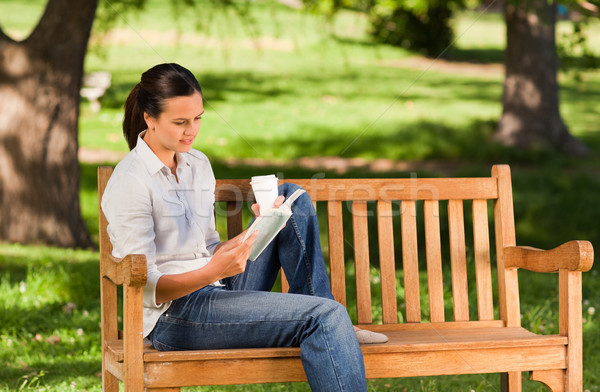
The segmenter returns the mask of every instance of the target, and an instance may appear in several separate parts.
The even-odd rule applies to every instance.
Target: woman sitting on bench
[[[286,226],[254,262],[247,261],[256,234],[243,241],[245,232],[230,240],[221,243],[215,227],[214,212],[215,178],[207,156],[191,147],[200,129],[201,116],[204,112],[201,88],[191,72],[176,64],[160,64],[143,73],[140,82],[133,89],[126,100],[123,130],[131,151],[117,166],[107,185],[102,201],[102,207],[108,221],[108,232],[116,257],[132,254],[145,254],[148,261],[148,274],[144,294],[143,335],[159,350],[187,350],[300,346],[303,366],[313,391],[366,391],[364,363],[359,343],[387,342],[384,335],[354,328],[344,307],[333,299],[319,241],[318,221],[313,205],[307,194],[300,196],[293,205],[293,214]],[[290,283],[289,294],[270,292],[281,267]],[[280,185],[276,206],[297,189],[295,185]],[[256,216],[261,212],[256,204],[251,207]]]

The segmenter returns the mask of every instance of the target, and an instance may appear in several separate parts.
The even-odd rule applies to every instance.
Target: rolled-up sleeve
[[[206,247],[209,252],[211,256],[214,255],[215,250],[217,246],[220,242],[220,238],[219,234],[216,229],[215,218],[213,216],[209,225],[205,238]]]

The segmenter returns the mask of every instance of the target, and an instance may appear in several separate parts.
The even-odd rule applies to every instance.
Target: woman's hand
[[[281,206],[285,200],[285,196],[281,195],[279,195],[275,200],[273,207],[273,208],[277,208]],[[260,208],[258,203],[254,203],[251,207],[253,213],[257,218],[260,214]]]
[[[210,261],[205,267],[195,270],[178,274],[169,274],[161,276],[157,283],[155,300],[158,305],[184,296],[221,279],[235,275],[244,271],[251,250],[257,234],[257,232],[252,234],[246,241],[242,241],[246,232],[242,232],[241,234],[228,241],[223,242],[216,248],[213,256]]]
[[[246,230],[237,236],[218,245],[212,258],[207,266],[212,270],[218,280],[236,275],[245,271],[246,265],[254,242],[258,233],[257,231],[253,233],[243,242]]]

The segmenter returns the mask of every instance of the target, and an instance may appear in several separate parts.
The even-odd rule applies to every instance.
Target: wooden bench
[[[521,391],[521,372],[530,372],[530,378],[542,382],[553,391],[582,391],[582,272],[591,269],[593,262],[593,248],[588,241],[571,241],[549,251],[516,246],[510,168],[505,165],[493,166],[491,177],[479,178],[335,179],[288,180],[304,187],[315,202],[326,202],[327,224],[321,228],[327,232],[332,293],[341,304],[356,304],[357,323],[363,328],[386,333],[390,339],[389,343],[362,346],[367,378],[380,378],[489,373],[501,373],[502,390]],[[128,391],[180,391],[180,386],[285,382],[306,380],[299,356],[299,348],[278,348],[161,352],[142,344],[142,289],[146,280],[146,263],[144,255],[130,255],[120,260],[113,259],[104,216],[100,211],[100,245],[103,391],[118,391],[119,379]],[[559,297],[559,334],[539,335],[522,328],[517,274],[519,268],[537,272],[558,273]],[[228,238],[242,231],[242,203],[254,200],[248,180],[217,180],[216,201],[226,202]],[[350,302],[347,292],[355,291],[346,282],[346,268],[355,268],[356,298]],[[102,166],[98,172],[100,198],[113,169]],[[123,333],[119,332],[117,288],[123,285]],[[378,260],[372,259],[368,237],[369,230],[378,234]],[[492,211],[495,235],[490,242],[488,210]],[[344,222],[352,225],[350,238],[344,238]],[[381,296],[372,296],[372,287],[380,286]],[[491,251],[496,248],[495,269]],[[497,282],[493,283],[493,271],[497,271]],[[394,249],[394,238],[402,244]],[[372,270],[380,275],[372,279]]]

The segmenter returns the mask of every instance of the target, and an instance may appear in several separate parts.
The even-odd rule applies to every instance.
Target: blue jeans
[[[312,390],[325,392],[342,391],[366,391],[366,381],[362,354],[351,322],[345,308],[333,299],[320,245],[318,223],[312,202],[307,194],[303,194],[293,205],[293,214],[285,227],[256,261],[247,263],[246,272],[224,280],[226,287],[208,286],[186,296],[175,300],[159,320],[152,334],[153,346],[160,350],[212,349],[300,346],[302,363]],[[290,284],[289,294],[270,292],[280,268],[283,268]],[[297,189],[297,185],[285,184],[280,187],[279,193],[288,196]]]

